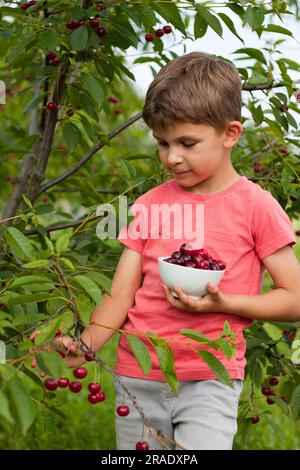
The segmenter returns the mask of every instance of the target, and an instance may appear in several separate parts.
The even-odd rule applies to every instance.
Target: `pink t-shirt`
[[[251,325],[251,320],[241,316],[218,313],[194,313],[172,307],[166,299],[162,289],[157,260],[158,256],[169,256],[185,242],[193,242],[183,236],[180,240],[174,238],[174,227],[171,222],[170,238],[166,240],[161,234],[164,221],[159,222],[159,236],[151,237],[152,229],[150,222],[151,204],[190,204],[196,210],[196,204],[204,210],[204,246],[213,257],[226,261],[226,270],[218,288],[224,293],[247,295],[255,295],[260,293],[263,280],[264,267],[261,260],[287,244],[294,245],[296,242],[290,219],[276,200],[269,192],[242,176],[234,183],[222,191],[210,194],[198,194],[187,191],[173,179],[150,190],[137,199],[131,208],[132,214],[139,203],[148,208],[148,228],[145,239],[145,230],[140,230],[141,237],[130,237],[127,225],[123,226],[118,237],[119,241],[142,255],[142,266],[143,284],[136,292],[134,305],[129,309],[127,319],[122,328],[127,331],[138,332],[153,332],[167,340],[174,352],[176,374],[179,380],[200,380],[216,378],[211,370],[195,351],[190,350],[182,341],[191,342],[196,350],[206,347],[179,334],[180,329],[191,329],[199,331],[212,339],[217,338],[223,330],[224,322],[228,321],[237,338],[237,354],[229,361],[222,352],[210,349],[222,362],[229,372],[232,379],[244,379],[246,342],[243,335],[243,330]],[[154,348],[145,340],[152,357],[152,370],[145,376],[140,368],[124,335],[120,335],[115,368],[115,372],[122,375],[153,380],[165,381]],[[137,220],[133,219],[129,226],[136,225]],[[171,338],[181,342],[169,342],[167,338]]]

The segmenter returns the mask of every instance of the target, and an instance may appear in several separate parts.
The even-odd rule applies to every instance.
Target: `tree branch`
[[[92,156],[106,144],[100,141],[101,142],[91,149],[72,167],[64,173],[59,176],[51,181],[41,186],[38,195],[59,183],[70,176],[81,168]],[[143,112],[139,112],[139,113],[129,119],[123,123],[113,131],[106,137],[110,140],[139,119],[141,118]]]

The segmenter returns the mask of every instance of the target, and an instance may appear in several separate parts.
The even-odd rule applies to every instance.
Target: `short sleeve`
[[[279,203],[272,195],[269,191],[265,191],[263,195],[257,201],[253,212],[252,223],[252,232],[255,243],[255,249],[260,259],[270,255],[279,249],[287,245],[294,245],[296,242],[295,236],[291,221],[288,216]]]
[[[135,200],[129,211],[132,216],[133,214],[133,220],[128,224],[130,225],[124,224],[122,227],[117,238],[121,243],[130,248],[142,254],[147,240],[149,235],[148,225],[149,221],[149,209],[147,193],[146,193],[141,196]]]

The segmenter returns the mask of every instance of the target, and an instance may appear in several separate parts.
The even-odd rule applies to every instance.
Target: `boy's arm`
[[[111,295],[104,294],[102,304],[95,307],[90,319],[90,324],[81,336],[82,340],[95,352],[101,347],[115,334],[115,330],[121,327],[124,323],[126,319],[128,310],[134,303],[135,293],[140,286],[142,278],[141,259],[141,254],[129,248],[125,247],[122,253],[115,272],[112,282]],[[91,324],[91,322],[106,325],[112,329],[104,328]]]
[[[300,265],[291,246],[287,245],[261,260],[265,267],[272,277],[275,287],[272,291],[263,294],[255,295],[239,295],[223,294],[226,298],[226,307],[224,311],[252,319],[267,321],[282,321],[295,322],[300,321]]]

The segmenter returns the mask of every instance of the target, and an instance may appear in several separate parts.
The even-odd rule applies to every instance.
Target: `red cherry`
[[[72,108],[69,108],[66,112],[66,113],[68,117],[72,117],[74,114],[74,112]]]
[[[98,2],[97,4],[96,2],[96,8],[100,10],[101,10],[101,11],[106,9],[106,5],[102,2]]]
[[[201,260],[200,262],[196,262],[196,265],[197,269],[201,269],[208,270],[210,269],[210,267],[209,263],[205,260]]]
[[[162,28],[165,34],[168,34],[172,32],[172,27],[170,25],[166,25]]]
[[[80,378],[81,379],[86,377],[88,372],[86,368],[84,367],[78,367],[73,370],[73,374],[76,378]]]
[[[78,28],[78,22],[74,20],[69,20],[68,22],[67,20],[66,26],[68,29],[73,30]]]
[[[58,386],[58,382],[57,380],[53,378],[49,378],[44,381],[44,385],[46,389],[52,391],[56,390]]]
[[[80,19],[77,23],[77,28],[78,28],[84,25],[86,21],[85,19]]]
[[[276,377],[270,377],[269,382],[270,385],[274,386],[278,385],[279,381]]]
[[[128,415],[130,411],[128,406],[124,405],[119,405],[121,406],[118,406],[116,411],[119,416],[126,416]]]
[[[57,337],[62,335],[62,331],[59,329],[57,329],[54,336]]]
[[[105,28],[101,27],[97,29],[97,32],[98,36],[102,37],[105,36],[106,32]]]
[[[279,107],[279,110],[282,112],[284,112],[288,110],[289,108],[289,106],[283,103],[281,103]]]
[[[90,19],[89,23],[92,28],[98,28],[99,26],[99,20],[97,18],[94,18]]]
[[[155,32],[157,37],[161,37],[165,34],[164,30],[159,28],[159,30],[158,28]]]
[[[46,57],[50,60],[52,60],[56,58],[56,52],[54,51],[48,51],[46,55]]]
[[[226,263],[220,260],[214,260],[215,263],[218,264],[220,270],[225,270],[226,266]]]
[[[287,398],[284,396],[280,396],[280,399],[286,402],[287,402]]]
[[[113,96],[108,96],[108,101],[115,104],[119,102],[118,98],[117,98]]]
[[[35,358],[33,358],[31,362],[31,367],[34,368],[37,366],[37,362]]]
[[[150,42],[154,40],[154,35],[151,33],[147,33],[145,36],[145,40],[148,42]]]
[[[68,387],[70,382],[68,378],[64,377],[60,377],[58,381],[58,387],[63,388],[64,388]]]
[[[21,5],[20,6],[21,9],[25,11],[26,10],[32,6],[36,4],[36,0],[30,0],[30,1],[25,3]]]
[[[116,108],[114,111],[115,115],[119,115],[122,114],[122,110],[120,108]]]
[[[288,152],[288,151],[287,147],[280,147],[279,150],[280,153],[283,154],[287,154]]]
[[[85,360],[88,362],[94,361],[95,359],[95,353],[91,352],[86,352],[84,358],[85,356]]]
[[[251,419],[251,423],[253,424],[257,424],[260,420],[260,416],[253,416]]]
[[[149,443],[145,441],[140,441],[136,443],[136,450],[149,450]]]
[[[40,374],[39,374],[41,378],[43,378],[47,375],[46,374],[44,371],[40,371]]]
[[[184,264],[185,267],[196,268],[196,263],[195,263],[191,261],[186,261]]]
[[[54,59],[49,62],[50,67],[51,66],[56,67],[60,64],[60,60],[57,58]]]
[[[88,396],[88,400],[91,404],[95,404],[100,402],[101,401],[100,397],[100,393],[95,393],[97,394],[89,394]]]
[[[82,388],[82,384],[80,382],[74,381],[75,382],[70,382],[69,384],[69,388],[72,392],[76,393],[80,392]]]
[[[48,102],[47,105],[47,109],[53,111],[51,110],[56,110],[58,109],[58,105],[56,103],[52,102]]]
[[[266,400],[269,405],[271,405],[275,403],[272,399],[268,398],[266,399],[268,400]]]
[[[106,399],[106,395],[105,392],[101,391],[99,393],[99,401],[101,402],[105,400]]]
[[[262,171],[262,167],[260,163],[256,161],[255,163],[254,161],[253,168],[254,172],[259,173]]]
[[[91,383],[88,385],[88,389],[91,393],[92,394],[96,394],[100,392],[101,390],[101,385],[97,383]]]
[[[263,395],[268,396],[274,395],[273,394],[273,390],[269,387],[262,387],[261,391]]]

